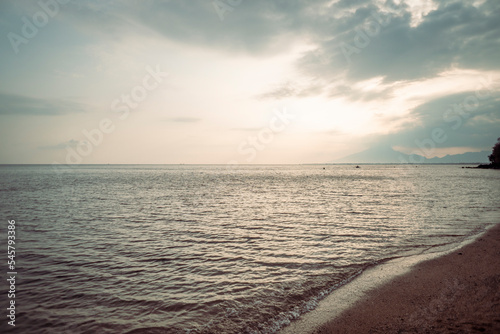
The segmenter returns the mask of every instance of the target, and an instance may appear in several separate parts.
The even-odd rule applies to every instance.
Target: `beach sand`
[[[323,300],[317,308],[281,331],[282,334],[299,333],[462,333],[500,333],[500,225],[496,225],[476,240],[445,255],[422,262],[422,258],[414,257],[415,265],[407,262],[393,263],[376,267],[365,273]]]

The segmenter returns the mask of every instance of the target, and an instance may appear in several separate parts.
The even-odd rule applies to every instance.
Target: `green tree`
[[[500,137],[499,139],[498,137],[497,142],[493,147],[493,150],[491,155],[489,155],[489,159],[492,164],[500,164]]]

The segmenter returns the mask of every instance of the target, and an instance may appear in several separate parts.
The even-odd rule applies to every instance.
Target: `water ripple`
[[[426,166],[410,169],[400,166],[368,166],[358,171],[349,166],[268,166],[245,166],[230,172],[221,166],[79,166],[58,174],[48,166],[0,166],[0,214],[16,221],[18,228],[18,258],[20,318],[26,331],[36,333],[187,333],[272,333],[312,308],[333,289],[345,284],[364,269],[389,258],[454,242],[483,228],[500,209],[498,205],[500,175],[482,170],[472,171],[454,166]],[[2,235],[6,235],[5,224],[0,227]],[[6,282],[1,281],[0,288],[6,291]],[[0,327],[2,333],[9,329]]]

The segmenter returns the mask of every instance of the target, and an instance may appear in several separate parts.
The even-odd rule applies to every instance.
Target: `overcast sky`
[[[500,1],[450,1],[278,0],[172,0],[144,1],[62,0],[18,1],[0,1],[0,163],[304,163],[327,162],[373,147],[387,146],[406,153],[416,153],[430,157],[490,149],[500,135]]]

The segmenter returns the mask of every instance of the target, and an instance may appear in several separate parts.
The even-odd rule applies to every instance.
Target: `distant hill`
[[[468,152],[463,154],[451,155],[447,155],[441,158],[434,158],[428,159],[422,156],[415,154],[411,156],[394,150],[390,147],[380,147],[376,148],[373,148],[333,161],[333,163],[406,163],[410,162],[415,163],[488,163],[488,155],[492,153],[488,151],[476,152]]]
[[[447,155],[441,158],[437,158],[427,159],[426,162],[431,163],[489,163],[488,156],[492,153],[489,151],[483,151],[479,152],[468,152],[463,154],[451,155]]]

